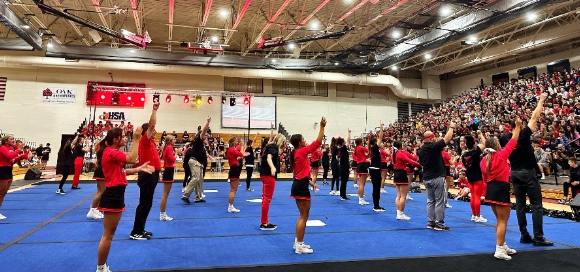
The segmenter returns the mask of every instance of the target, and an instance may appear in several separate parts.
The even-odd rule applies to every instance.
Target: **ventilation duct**
[[[0,50],[6,50],[27,51],[33,51],[34,49],[33,47],[24,40],[19,38],[0,38]]]
[[[34,31],[21,19],[12,11],[10,10],[5,1],[0,1],[0,22],[6,26],[9,30],[15,33],[30,45],[27,49],[17,42],[11,42],[7,41],[1,44],[7,46],[8,46],[12,43],[14,46],[13,48],[7,47],[1,49],[14,50],[27,50],[31,51],[35,49],[38,50],[42,50],[42,39],[40,35]]]

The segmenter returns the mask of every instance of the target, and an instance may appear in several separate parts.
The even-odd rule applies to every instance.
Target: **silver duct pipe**
[[[61,58],[26,56],[7,56],[0,56],[0,66],[11,67],[25,66],[52,67],[76,69],[130,70],[144,72],[184,74],[201,75],[210,75],[228,77],[257,78],[281,80],[289,80],[323,82],[350,84],[372,86],[381,86],[389,88],[399,97],[405,99],[413,99],[436,100],[441,98],[440,91],[436,89],[407,88],[401,83],[399,79],[389,75],[379,75],[375,77],[371,77],[364,74],[361,75],[351,76],[339,73],[323,72],[319,72],[305,73],[301,71],[297,71],[266,69],[237,69],[218,67],[210,67],[175,65],[161,65],[148,63],[90,60],[81,60],[77,62],[68,62]],[[144,50],[141,54],[147,54]]]
[[[27,51],[32,51],[35,49],[29,44],[25,40],[18,38],[0,38],[0,50],[6,50]]]
[[[8,7],[5,1],[0,1],[0,20],[7,28],[15,33],[28,43],[32,49],[28,48],[24,49],[20,46],[15,46],[14,49],[9,48],[7,49],[14,50],[42,50],[42,39],[40,35],[34,31]]]

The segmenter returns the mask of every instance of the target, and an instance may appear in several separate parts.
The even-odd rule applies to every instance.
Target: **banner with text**
[[[99,120],[104,122],[103,123],[106,121],[117,122],[125,121],[126,122],[130,121],[131,114],[129,110],[122,110],[118,108],[97,108],[96,114],[97,118],[97,124]]]
[[[74,89],[64,88],[52,87],[48,87],[50,88],[46,88],[42,91],[43,101],[43,102],[48,103],[62,103],[66,104],[71,103],[75,103],[76,101],[76,92]]]

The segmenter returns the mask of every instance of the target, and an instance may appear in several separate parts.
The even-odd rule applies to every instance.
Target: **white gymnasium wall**
[[[88,81],[111,81],[108,70],[92,70],[36,67],[0,67],[0,76],[8,78],[5,101],[0,101],[0,128],[5,133],[10,133],[32,142],[43,143],[51,142],[53,152],[49,165],[55,165],[62,134],[72,134],[84,119],[89,117],[89,109],[85,104],[86,86]],[[302,133],[307,141],[314,140],[318,131],[318,126],[314,130],[314,122],[319,123],[322,115],[328,118],[326,134],[329,138],[333,136],[345,136],[349,127],[353,132],[353,137],[378,126],[380,120],[388,124],[394,121],[397,115],[396,96],[386,88],[357,86],[353,92],[355,98],[337,97],[336,84],[330,83],[329,88],[329,97],[288,96],[278,95],[277,122],[283,124],[289,133]],[[158,115],[158,131],[195,131],[198,125],[203,125],[207,116],[212,116],[211,128],[213,132],[224,133],[243,133],[248,131],[243,129],[220,129],[220,97],[214,97],[214,105],[207,105],[204,98],[204,104],[197,109],[183,103],[181,97],[173,97],[171,104],[166,104],[164,95]],[[145,83],[150,88],[204,90],[223,91],[223,78],[219,76],[203,76],[156,73],[145,73],[118,70],[111,72],[115,82]],[[48,87],[62,87],[76,90],[76,104],[54,104],[42,102],[42,90]],[[147,97],[144,109],[123,109],[131,111],[131,120],[133,124],[140,124],[147,121],[151,113],[152,101],[151,95]],[[264,95],[271,93],[271,80],[264,80]],[[259,133],[268,134],[267,129]],[[366,93],[372,89],[372,93]]]
[[[485,71],[449,80],[441,80],[442,99],[445,99],[454,95],[462,93],[479,85],[482,78],[484,80],[484,84],[489,85],[492,83],[491,79],[492,75],[507,72],[509,73],[510,79],[519,77],[516,70],[536,65],[538,74],[547,73],[547,64],[550,62],[565,59],[569,59],[572,68],[576,68],[580,67],[580,48],[577,48],[569,50],[535,59]]]

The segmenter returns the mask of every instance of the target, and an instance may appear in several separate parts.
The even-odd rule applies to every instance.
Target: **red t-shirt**
[[[361,145],[360,145],[356,147],[354,154],[355,161],[358,163],[356,164],[366,162],[369,157],[369,155],[368,148],[365,147]]]
[[[146,162],[150,162],[148,163],[155,168],[155,171],[161,171],[161,163],[160,158],[155,145],[154,139],[147,139],[147,133],[144,134],[140,140],[138,150],[139,159],[139,163],[142,164]]]
[[[306,179],[310,177],[310,166],[308,158],[308,154],[309,154],[317,150],[317,148],[321,145],[320,141],[316,140],[309,145],[305,147],[298,149],[294,151],[294,165],[293,170],[294,176],[296,180],[301,180]]]
[[[421,166],[409,152],[402,150],[401,151],[397,151],[394,158],[394,162],[393,169],[396,170],[407,170],[406,168],[408,164],[410,164],[417,167],[421,167]]]
[[[460,188],[464,188],[468,186],[468,182],[467,178],[460,178],[458,179],[459,185]]]
[[[492,154],[490,169],[490,173],[487,172],[486,164],[487,162],[487,155],[481,159],[480,165],[482,172],[483,181],[487,183],[488,182],[494,181],[509,182],[509,178],[511,173],[510,166],[508,162],[508,158],[517,145],[517,141],[511,139],[502,150]]]
[[[311,161],[314,162],[320,161],[320,160],[322,156],[322,152],[318,151],[320,150],[315,150],[317,151],[312,152],[311,157]]]
[[[450,167],[450,162],[451,158],[448,152],[442,151],[442,156],[444,164],[446,167]]]
[[[240,165],[238,159],[238,158],[243,157],[243,155],[237,148],[233,147],[229,147],[226,153],[227,158],[230,166],[238,166]]]
[[[127,125],[126,128],[128,131],[133,131],[133,125],[131,124],[132,125]]]
[[[171,145],[166,145],[163,152],[164,166],[164,168],[171,168],[175,167],[176,158],[175,155],[173,148]]]
[[[105,178],[106,183],[106,187],[123,186],[129,185],[128,184],[124,168],[123,167],[125,164],[127,155],[123,152],[118,149],[111,147],[106,147],[103,153],[101,164],[102,168]]]

